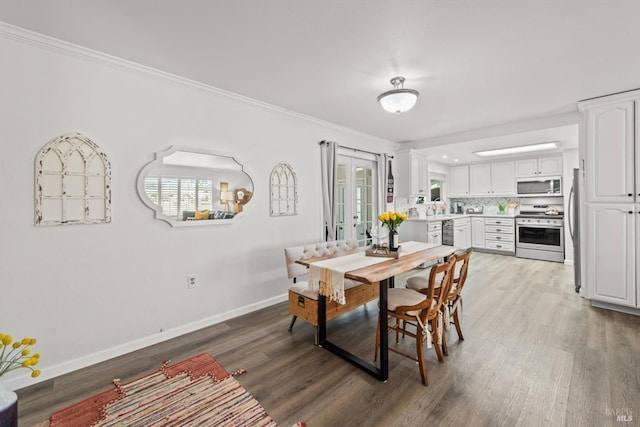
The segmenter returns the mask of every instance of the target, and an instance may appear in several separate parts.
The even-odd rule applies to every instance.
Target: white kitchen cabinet
[[[428,175],[428,159],[422,155],[412,154],[411,162],[411,187],[412,195],[424,195],[429,197],[427,200],[430,200],[430,186]]]
[[[515,184],[515,163],[511,161],[475,164],[469,165],[469,192],[471,196],[502,196],[515,195],[516,191]]]
[[[589,125],[586,131],[586,151],[587,163],[585,167],[587,172],[586,179],[586,199],[587,203],[598,202],[620,203],[635,202],[640,194],[640,187],[637,183],[640,176],[634,176],[637,162],[635,150],[634,119],[634,110],[637,101],[629,100],[627,101],[605,105],[587,110],[587,121]]]
[[[543,157],[515,160],[515,175],[517,178],[524,177],[555,176],[561,176],[563,172],[562,167],[562,156],[546,156],[548,157]]]
[[[487,163],[480,164],[473,164],[469,165],[469,194],[472,196],[490,196],[492,192],[491,177],[491,164]]]
[[[466,249],[471,247],[471,229],[470,218],[466,218],[454,219],[453,226],[453,245],[459,248]]]
[[[485,217],[485,248],[495,251],[515,253],[515,234],[514,219],[510,217]]]
[[[471,246],[474,248],[485,248],[485,219],[482,217],[471,217]]]
[[[429,221],[411,220],[403,222],[402,226],[398,228],[399,236],[400,240],[424,242],[438,244],[438,245],[442,244],[442,221]]]
[[[630,204],[588,204],[587,209],[587,221],[588,241],[586,241],[586,257],[585,264],[587,271],[587,280],[591,281],[589,297],[604,302],[631,307],[637,307],[636,272],[637,268],[636,249],[636,233],[639,219],[638,210],[638,205]]]
[[[455,197],[467,197],[470,195],[469,188],[469,165],[464,165],[462,166],[455,166],[450,168],[449,173],[449,189],[448,193],[450,198]]]
[[[635,143],[640,131],[640,89],[578,103],[579,110],[583,112],[583,130],[580,143],[581,164],[585,181],[580,208],[584,215],[580,235],[583,258],[581,275],[586,295],[593,303],[607,308],[626,307],[636,314],[640,314],[639,286],[640,270],[640,252],[638,247],[640,239],[640,143]]]
[[[430,243],[440,245],[442,244],[442,221],[430,221],[427,226],[427,243]]]
[[[428,158],[425,156],[412,150],[403,151],[397,152],[394,158],[394,173],[397,197],[406,197],[418,195],[422,195],[430,197],[430,185],[428,175]]]
[[[491,179],[492,195],[497,196],[507,196],[516,194],[515,167],[515,162],[511,161],[506,161],[504,162],[497,162],[491,163]]]
[[[427,225],[426,221],[413,220],[409,220],[402,223],[402,225],[398,229],[399,240],[410,241],[427,242]]]

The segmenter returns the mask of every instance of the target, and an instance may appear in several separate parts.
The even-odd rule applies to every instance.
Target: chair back
[[[438,313],[441,307],[445,302],[453,284],[453,272],[456,261],[456,255],[450,257],[448,261],[432,267],[429,276],[429,284],[427,289],[420,290],[420,292],[427,295],[426,301],[427,301],[426,307],[421,312],[420,316],[423,317],[423,321]],[[439,291],[436,295],[436,285],[439,275],[442,275],[439,284]]]
[[[459,296],[466,281],[468,270],[470,257],[473,250],[470,248],[465,251],[461,253],[455,255],[456,261],[453,270],[453,276],[458,272],[457,276],[453,278],[451,288],[449,292],[448,301],[455,301]]]

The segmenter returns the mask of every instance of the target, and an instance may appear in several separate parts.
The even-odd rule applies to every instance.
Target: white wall
[[[0,53],[3,59],[0,69],[0,138],[3,154],[0,158],[0,185],[4,208],[0,212],[0,270],[3,275],[0,296],[0,332],[38,338],[35,350],[41,354],[43,376],[33,381],[24,368],[9,378],[14,389],[283,300],[289,283],[284,266],[283,247],[322,239],[318,141],[326,139],[370,151],[393,152],[391,143],[245,99],[63,43],[0,24]],[[174,228],[153,218],[152,212],[140,201],[136,192],[137,173],[154,155],[172,144],[230,152],[245,165],[255,184],[254,199],[245,207],[245,217],[228,226]],[[44,227],[34,227],[34,159],[41,147],[54,137],[73,130],[82,133],[101,146],[109,156],[112,167],[112,224]],[[269,173],[282,160],[291,164],[298,176],[299,214],[293,217],[269,218]],[[198,288],[186,290],[187,274],[198,274]]]
[[[445,164],[429,160],[428,165],[429,173],[436,173],[446,175],[448,175],[449,171],[449,166]]]

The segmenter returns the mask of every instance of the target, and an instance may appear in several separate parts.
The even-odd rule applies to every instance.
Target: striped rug
[[[198,425],[203,426],[254,426],[258,427],[277,426],[261,405],[214,359],[209,355],[204,353],[190,359],[171,365],[166,361],[160,370],[126,384],[120,384],[117,379],[113,381],[115,388],[87,399],[51,415],[49,422],[50,427],[62,426],[66,427],[95,426],[129,426],[133,427]]]

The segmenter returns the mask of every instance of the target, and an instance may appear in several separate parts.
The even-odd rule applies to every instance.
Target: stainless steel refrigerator
[[[581,267],[580,252],[580,201],[579,197],[580,169],[573,169],[573,182],[570,193],[569,200],[569,213],[568,217],[570,234],[573,241],[574,261],[574,277],[575,291],[579,293],[581,286],[581,282],[580,271]]]

